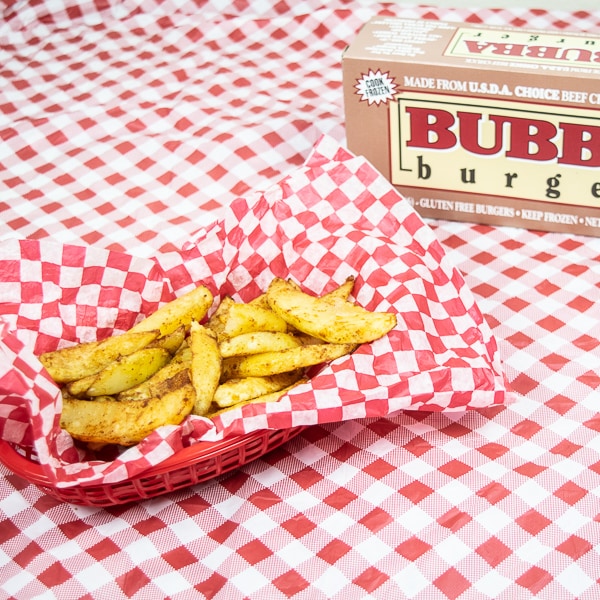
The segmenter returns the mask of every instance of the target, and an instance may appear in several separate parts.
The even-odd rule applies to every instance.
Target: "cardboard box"
[[[344,53],[342,62],[348,149],[364,156],[397,187],[423,216],[600,236],[600,37],[557,31],[537,31],[422,20],[376,17],[369,21]]]

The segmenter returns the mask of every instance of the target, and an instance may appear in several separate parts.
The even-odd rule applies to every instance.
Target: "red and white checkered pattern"
[[[547,598],[594,600],[600,595],[598,567],[600,454],[598,341],[600,328],[596,298],[600,280],[600,239],[439,221],[431,224],[449,262],[459,269],[498,343],[505,372],[518,400],[507,406],[453,413],[406,411],[390,418],[363,418],[312,426],[281,449],[217,480],[139,504],[102,510],[61,504],[0,466],[0,596],[10,598],[150,598],[277,599],[448,598],[456,600]],[[182,247],[248,190],[266,189],[301,166],[322,133],[344,144],[340,56],[361,25],[374,13],[600,32],[600,13],[520,9],[464,10],[356,2],[232,2],[224,10],[218,2],[94,2],[17,0],[6,4],[0,30],[0,184],[1,238],[89,246],[137,257],[127,269],[140,270],[145,260]],[[144,292],[154,298],[170,292],[157,272]],[[34,294],[40,279],[34,269],[22,269]],[[40,262],[34,254],[24,264]]]
[[[447,261],[437,238],[412,208],[379,173],[363,159],[355,157],[330,138],[321,139],[305,165],[265,192],[233,201],[222,219],[200,233],[183,253],[170,253],[163,261],[137,260],[119,253],[78,246],[61,246],[33,241],[7,242],[0,270],[12,275],[0,283],[0,298],[18,313],[12,317],[14,330],[42,331],[44,337],[31,344],[26,354],[4,362],[1,393],[12,399],[16,393],[9,385],[17,376],[24,399],[26,422],[32,421],[32,432],[20,425],[28,439],[32,437],[41,463],[49,466],[58,486],[94,481],[112,483],[131,477],[166,458],[185,443],[202,440],[213,441],[229,435],[360,418],[386,416],[401,410],[460,411],[502,404],[505,400],[505,388],[496,343],[460,273]],[[32,353],[50,350],[78,339],[93,339],[131,327],[146,303],[156,306],[167,286],[177,294],[201,283],[213,291],[217,305],[224,296],[247,302],[265,290],[273,277],[291,278],[314,293],[323,294],[350,275],[356,275],[356,300],[368,310],[396,312],[399,323],[391,333],[324,368],[277,403],[249,404],[215,417],[214,421],[192,416],[179,427],[177,439],[171,426],[159,431],[118,459],[98,464],[98,458],[82,460],[56,423],[61,407],[60,394],[37,389],[36,378],[48,385]],[[12,428],[5,427],[14,442]],[[26,274],[34,272],[36,281]]]

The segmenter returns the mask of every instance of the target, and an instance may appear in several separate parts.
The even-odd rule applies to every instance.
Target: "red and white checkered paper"
[[[402,410],[454,411],[503,404],[507,397],[496,342],[461,275],[448,261],[433,232],[390,184],[366,161],[349,153],[328,137],[321,138],[305,165],[265,192],[234,200],[223,219],[200,231],[195,240],[181,250],[151,259],[135,259],[120,253],[77,246],[58,246],[46,241],[9,241],[2,246],[0,296],[7,319],[2,330],[3,369],[1,380],[3,437],[13,443],[32,444],[57,485],[74,485],[85,481],[114,482],[141,472],[193,441],[212,441],[248,432],[387,415]],[[58,427],[61,403],[59,390],[48,380],[35,355],[68,343],[99,338],[128,329],[140,315],[151,313],[160,303],[201,283],[211,288],[216,305],[225,294],[246,302],[264,291],[273,277],[292,278],[314,294],[325,293],[350,275],[356,275],[355,300],[369,310],[397,312],[399,324],[389,334],[328,365],[276,403],[248,404],[210,419],[191,415],[181,426],[164,426],[114,460],[98,461],[77,451],[69,435]]]

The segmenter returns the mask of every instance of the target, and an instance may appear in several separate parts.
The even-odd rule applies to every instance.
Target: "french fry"
[[[99,372],[91,376],[80,379],[67,384],[67,388],[70,394],[77,397],[84,395],[91,397],[98,396],[115,395],[146,380],[167,364],[170,359],[170,353],[163,348],[144,348],[126,356],[121,357],[111,363]]]
[[[141,332],[134,332],[130,331],[98,341],[82,343],[42,354],[39,359],[55,382],[60,383],[65,383],[77,380],[97,373],[113,361],[143,348],[155,340],[159,335],[159,330],[149,330]]]
[[[232,379],[220,384],[214,393],[213,402],[217,405],[222,408],[243,402],[263,395],[281,390],[296,382],[302,378],[302,370],[260,377],[248,377]]]
[[[386,312],[371,312],[341,298],[331,297],[325,300],[300,291],[296,286],[280,278],[274,278],[269,286],[267,293],[268,301],[274,312],[298,330],[331,343],[340,344],[352,343],[359,344],[373,341],[388,333],[397,323],[396,314]]]
[[[188,342],[190,338],[186,338],[186,339],[182,344],[178,350],[174,355],[172,359],[173,362],[185,362],[189,363],[191,360],[191,350]]]
[[[262,293],[257,296],[249,301],[248,304],[255,306],[259,306],[264,308],[268,310],[271,310],[270,306],[267,299],[266,293]]]
[[[211,418],[239,406],[255,403],[259,403],[276,402],[284,395],[300,383],[307,381],[306,377],[299,380],[280,390],[268,393],[225,407],[212,410],[205,416]]]
[[[220,342],[242,334],[254,332],[286,332],[288,328],[287,323],[271,309],[259,303],[252,303],[244,304],[233,301],[230,297],[226,297],[208,323],[208,327],[216,333]]]
[[[295,348],[280,351],[268,352],[240,357],[233,357],[224,359],[222,365],[222,382],[235,378],[257,376],[266,376],[305,368],[333,360],[350,353],[356,348],[356,344],[337,344],[329,343],[300,346]]]
[[[239,356],[258,353],[268,351],[277,351],[297,347],[302,344],[297,338],[290,334],[282,332],[259,331],[240,334],[231,338],[227,338],[219,344],[219,347],[222,357]]]
[[[147,399],[156,396],[161,396],[170,391],[187,384],[191,383],[189,368],[191,363],[191,356],[189,360],[176,360],[175,358],[156,372],[153,376],[137,385],[119,393],[117,397],[118,401],[126,401],[143,399]]]
[[[228,339],[245,333],[256,332],[286,332],[288,328],[286,321],[279,316],[273,311],[258,305],[235,303],[230,306],[227,317],[223,333]]]
[[[190,374],[193,387],[195,391],[195,400],[193,413],[197,415],[204,415],[209,409],[221,376],[221,357],[216,337],[209,329],[194,321],[191,325],[190,336],[191,361]]]
[[[165,425],[179,425],[191,411],[194,404],[195,392],[190,383],[159,397],[129,402],[88,400],[68,398],[63,399],[63,408],[61,416],[61,426],[70,433],[73,438],[86,442],[97,444],[116,444],[124,446],[130,446],[138,443],[158,427]]]
[[[349,297],[353,290],[355,281],[355,276],[349,276],[342,284],[338,286],[328,293],[321,296],[321,300],[326,301],[341,299],[344,300],[348,300]]]
[[[304,293],[296,282],[275,278],[266,291],[247,303],[236,302],[226,295],[205,324],[201,324],[214,300],[209,290],[202,285],[166,304],[121,335],[44,354],[39,358],[61,387],[63,398],[61,425],[75,438],[96,447],[106,444],[133,445],[162,424],[178,424],[189,414],[211,417],[233,407],[250,403],[275,401],[301,381],[306,381],[306,371],[312,366],[331,361],[353,352],[358,345],[385,335],[397,322],[393,313],[372,313],[348,301],[354,286],[354,277],[349,277],[340,285],[320,298]]]
[[[168,351],[171,355],[175,355],[185,340],[186,336],[186,327],[183,324],[172,332],[159,337],[148,345],[148,347],[158,347],[163,348]]]
[[[224,296],[221,300],[212,316],[208,320],[206,327],[212,331],[216,335],[218,340],[220,341],[226,338],[224,331],[229,309],[235,302],[230,296]]]
[[[203,319],[212,305],[213,297],[209,289],[201,285],[163,305],[150,315],[132,327],[129,331],[136,332],[154,330],[160,330],[160,335],[164,336],[173,332],[183,325],[187,329],[192,321],[199,321]]]

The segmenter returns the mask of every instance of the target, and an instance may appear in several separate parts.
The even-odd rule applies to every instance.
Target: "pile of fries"
[[[212,293],[202,285],[166,304],[124,333],[98,341],[79,344],[43,354],[38,358],[61,389],[64,404],[60,424],[75,439],[95,445],[115,444],[133,446],[161,425],[178,425],[190,414],[209,417],[244,403],[276,401],[295,385],[306,380],[308,368],[350,354],[360,344],[370,342],[388,333],[396,324],[396,315],[388,312],[371,312],[349,301],[355,279],[351,277],[331,292],[319,297],[305,293],[293,281],[274,278],[265,292],[247,304],[225,297],[210,317],[205,320],[213,303]]]

